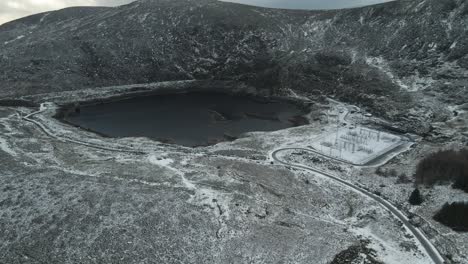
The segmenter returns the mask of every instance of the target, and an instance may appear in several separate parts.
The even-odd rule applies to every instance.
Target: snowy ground
[[[352,205],[342,203],[331,194],[338,191],[337,186],[327,182],[320,185],[305,183],[304,178],[308,176],[289,171],[281,167],[272,167],[269,163],[234,156],[230,157],[193,152],[188,154],[181,149],[161,148],[157,143],[151,152],[142,155],[103,150],[53,139],[46,135],[34,125],[21,120],[14,109],[0,109],[1,166],[0,180],[2,191],[0,195],[0,260],[6,263],[72,263],[79,259],[81,263],[175,263],[258,263],[262,262],[329,263],[335,254],[360,241],[355,234],[345,230],[340,220]],[[368,202],[357,199],[353,204],[353,213],[369,207]],[[96,138],[93,142],[102,144],[115,145],[115,140]],[[141,139],[127,139],[117,143],[130,146]],[[346,199],[352,192],[341,192],[342,199]],[[67,131],[57,131],[61,135],[68,135]]]
[[[209,147],[193,149],[156,143],[144,138],[113,139],[105,138],[71,127],[51,118],[51,113],[46,111],[34,117],[62,140],[58,140],[46,135],[36,126],[21,120],[17,112],[30,113],[30,109],[0,108],[0,182],[3,190],[0,194],[0,261],[30,263],[41,261],[51,263],[65,263],[69,260],[89,256],[83,262],[111,262],[118,259],[127,263],[138,263],[150,261],[196,263],[262,263],[266,262],[329,263],[339,253],[350,249],[354,245],[368,243],[369,254],[386,263],[431,263],[421,251],[417,242],[399,222],[374,202],[329,180],[313,174],[272,164],[268,158],[271,151],[281,147],[316,145],[317,139],[336,129],[336,125],[325,117],[311,125],[272,132],[255,132],[233,142],[225,142]],[[321,155],[314,156],[291,152],[290,159],[335,173],[341,177],[380,192],[396,204],[403,204],[412,188],[411,184],[394,184],[395,179],[379,177],[374,172],[374,168],[357,168],[351,165],[334,162]],[[329,111],[336,112],[340,121],[357,120],[356,116],[347,113],[348,107],[341,104],[331,104]],[[427,217],[439,206],[431,200],[427,208],[417,209],[418,213]],[[391,146],[392,136],[383,132],[381,150]],[[140,150],[145,154],[123,153],[117,150],[129,148]],[[466,241],[466,235],[450,234],[455,241]],[[92,148],[77,143],[82,141],[107,149]],[[59,245],[73,245],[62,250],[58,251]],[[388,166],[396,166],[405,162],[394,163],[399,156]],[[467,249],[459,247],[459,256]],[[311,119],[320,113],[311,113]],[[430,234],[438,240],[439,234]],[[354,121],[348,125],[357,127]]]
[[[312,166],[337,175],[344,179],[364,187],[369,190],[378,193],[409,214],[413,212],[424,217],[423,229],[436,244],[443,254],[451,255],[455,263],[468,263],[466,256],[468,253],[467,248],[462,245],[468,244],[468,234],[454,232],[434,221],[432,217],[441,207],[446,202],[468,200],[468,195],[460,191],[453,190],[448,185],[422,191],[427,197],[423,206],[413,207],[408,204],[408,197],[414,189],[414,182],[412,178],[417,162],[428,153],[444,148],[450,149],[464,147],[460,144],[444,145],[436,145],[418,140],[417,143],[408,142],[396,152],[389,155],[372,166],[355,166],[330,160],[322,155],[303,152],[291,151],[291,161]],[[262,151],[271,152],[276,149],[280,148],[295,147],[306,148],[326,131],[333,131],[334,123],[328,123],[321,120],[306,126],[267,133],[249,133],[248,136],[233,143],[221,143],[211,148],[220,153],[235,153],[249,155],[254,151]],[[345,119],[346,108],[342,103],[332,104],[332,111],[339,113],[339,119],[357,128],[362,117],[361,113],[348,114]],[[376,168],[383,164],[382,169],[385,175],[377,175]],[[408,181],[400,182],[401,176]],[[357,110],[352,105],[348,109]]]

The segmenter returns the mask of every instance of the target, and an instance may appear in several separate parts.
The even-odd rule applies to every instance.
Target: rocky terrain
[[[278,147],[299,144],[303,145],[322,130],[317,124],[269,133],[253,133],[235,141],[222,143],[209,147],[195,149],[163,144],[143,138],[110,139],[71,127],[51,117],[54,112],[49,110],[33,118],[43,124],[42,128],[21,118],[32,111],[27,108],[0,107],[0,184],[0,262],[11,263],[262,263],[349,263],[355,261],[370,263],[406,263],[425,264],[431,262],[413,235],[387,211],[372,200],[321,176],[271,163],[269,153]]]
[[[467,194],[444,185],[420,190],[425,199],[422,206],[410,206],[406,199],[414,189],[413,175],[418,160],[440,148],[460,149],[468,145],[468,2],[464,0],[403,0],[355,9],[320,11],[270,9],[210,0],[141,0],[121,7],[76,7],[35,15],[0,25],[0,218],[0,263],[373,263],[432,263],[415,235],[377,202],[316,173],[277,164],[269,155],[278,148],[307,147],[325,134],[330,135],[337,129],[333,116],[346,129],[358,126],[405,134],[411,144],[386,158],[379,167],[345,164],[306,152],[291,151],[284,154],[284,160],[301,163],[335,175],[388,201],[412,219],[449,263],[467,263],[466,234],[454,232],[431,218],[446,202],[467,200]],[[55,119],[55,105],[41,103],[48,102],[75,107],[77,102],[106,100],[162,91],[185,91],[190,89],[293,97],[310,102],[312,111],[306,116],[311,125],[266,133],[249,133],[234,141],[195,149],[161,143],[144,138],[107,138],[67,125]]]

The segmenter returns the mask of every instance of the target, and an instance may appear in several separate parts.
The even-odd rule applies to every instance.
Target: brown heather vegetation
[[[431,185],[443,183],[453,183],[453,187],[468,192],[468,149],[462,149],[464,150],[457,151],[449,150],[436,152],[421,160],[417,167],[416,173],[415,175],[416,183],[420,184]]]

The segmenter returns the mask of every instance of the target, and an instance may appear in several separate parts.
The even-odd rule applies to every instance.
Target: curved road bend
[[[308,151],[308,149],[300,148],[282,148],[274,151],[271,155],[272,159],[277,162],[283,165],[317,173],[331,179],[356,191],[364,195],[380,204],[383,208],[391,212],[396,218],[402,222],[405,227],[415,236],[427,252],[428,256],[432,259],[434,264],[444,264],[445,260],[438,251],[428,238],[417,228],[410,223],[408,218],[398,209],[389,202],[383,198],[347,181],[346,181],[328,173],[305,165],[290,163],[283,161],[278,158],[278,154],[284,151],[293,150]]]

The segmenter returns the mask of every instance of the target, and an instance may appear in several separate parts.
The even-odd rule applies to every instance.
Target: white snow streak
[[[7,45],[17,40],[19,40],[25,37],[23,36],[25,35],[21,35],[17,37],[16,38],[9,41],[4,42],[4,45]]]
[[[9,146],[7,142],[4,138],[0,137],[0,150],[9,154],[12,156],[16,157],[17,155],[15,151]]]
[[[50,13],[45,14],[40,20],[40,24],[41,23],[45,20],[46,17],[50,15]]]
[[[457,41],[453,42],[453,43],[450,47],[450,49],[454,49],[456,47],[457,43]]]

